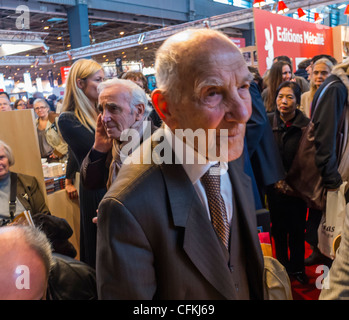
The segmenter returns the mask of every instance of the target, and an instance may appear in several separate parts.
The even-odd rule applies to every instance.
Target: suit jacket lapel
[[[228,266],[228,261],[224,254],[222,247],[204,208],[190,180],[186,174],[182,166],[173,164],[174,165],[166,165],[161,167],[163,173],[169,197],[173,220],[176,227],[185,227],[183,247],[189,258],[206,279],[224,296],[228,299],[234,299],[234,287]]]
[[[248,176],[242,174],[243,170],[243,156],[237,160],[229,163],[229,170],[228,170],[233,186],[233,194],[236,204],[236,212],[233,213],[239,215],[239,223],[238,227],[242,236],[240,240],[244,247],[244,251],[247,253],[246,268],[247,274],[250,284],[250,294],[252,298],[263,299],[263,289],[261,280],[263,271],[263,257],[257,231],[257,225],[255,209],[250,180]],[[231,243],[231,247],[233,248],[235,244]]]
[[[239,214],[246,227],[245,231],[250,233],[255,231],[257,232],[254,221],[256,221],[254,201],[252,197],[250,180],[248,176],[242,174],[244,169],[242,164],[241,157],[237,160],[229,163],[229,168],[228,172],[232,183],[233,190],[233,194],[236,204],[237,208],[237,212],[233,214]]]

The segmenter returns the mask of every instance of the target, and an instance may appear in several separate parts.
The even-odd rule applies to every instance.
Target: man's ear
[[[152,93],[151,97],[152,97],[153,106],[162,120],[166,120],[166,115],[167,117],[168,113],[167,103],[162,93],[159,89],[155,89]]]
[[[144,104],[139,104],[135,106],[136,110],[136,119],[137,121],[142,119],[142,118],[144,114],[145,108]]]

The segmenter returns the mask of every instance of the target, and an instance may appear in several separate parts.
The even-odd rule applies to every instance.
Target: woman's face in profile
[[[102,69],[85,79],[82,85],[82,90],[86,96],[90,101],[94,103],[98,101],[98,94],[99,96],[97,89],[98,85],[103,81],[104,77],[104,72]]]
[[[290,68],[289,65],[284,65],[282,68],[282,80],[285,81],[290,81],[292,77],[292,73]]]
[[[4,179],[9,171],[9,162],[4,149],[3,147],[0,147],[0,180]]]

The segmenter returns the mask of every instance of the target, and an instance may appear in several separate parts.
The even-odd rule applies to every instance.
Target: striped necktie
[[[202,176],[201,181],[202,182],[206,192],[211,217],[211,221],[216,232],[228,250],[229,250],[230,228],[227,217],[226,207],[222,196],[220,190],[220,184],[219,163],[215,164]]]

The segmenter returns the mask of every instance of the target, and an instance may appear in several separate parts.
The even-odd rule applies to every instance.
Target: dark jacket
[[[93,190],[87,190],[80,181],[79,187],[80,209],[80,259],[94,268],[95,266],[96,244],[96,225],[92,222],[92,218],[96,216],[96,212],[99,203],[103,197],[106,191],[105,187]],[[67,143],[72,152],[70,153],[75,156],[76,164],[79,169],[83,160],[93,145],[95,136],[94,131],[89,131],[77,118],[73,112],[64,112],[60,114],[58,121],[59,128],[64,139]]]
[[[308,81],[309,74],[308,73],[306,70],[307,69],[297,69],[295,73],[293,74],[296,76],[302,77],[306,80]]]
[[[32,216],[38,213],[50,214],[49,210],[45,202],[45,199],[40,189],[37,181],[35,177],[23,174],[17,173],[17,198],[28,212],[29,210]]]
[[[82,262],[64,255],[53,253],[54,266],[50,272],[48,282],[46,300],[97,300],[96,278],[94,269]]]
[[[274,152],[278,149],[273,139],[273,134],[264,105],[261,95],[256,84],[251,82],[250,91],[252,102],[252,113],[251,117],[247,123],[246,132],[246,139],[248,151],[257,184],[260,191],[265,190],[266,186],[276,183],[276,182],[285,178],[280,156]]]
[[[73,235],[73,231],[67,221],[64,219],[51,215],[49,209],[46,204],[45,199],[40,189],[37,181],[35,177],[18,173],[17,174],[17,197],[26,210],[30,211],[34,224],[40,228],[46,235],[50,241],[54,252],[60,253],[74,258],[77,253],[75,249],[68,239]]]
[[[256,217],[250,180],[243,170],[243,158],[230,162],[228,172],[232,183],[236,205],[233,219],[238,219],[238,226],[232,235],[230,252],[224,250],[207,216],[203,213],[205,209],[182,165],[173,163],[156,164],[161,158],[160,149],[155,147],[159,144],[159,130],[152,135],[153,141],[151,151],[146,148],[145,160],[150,154],[155,163],[147,164],[123,164],[116,180],[111,186],[100,205],[98,214],[97,263],[96,271],[98,295],[100,299],[135,299],[186,300],[237,299],[245,287],[239,289],[239,271],[243,270],[247,274],[250,297],[256,299],[263,299],[263,258],[257,232]],[[240,246],[232,239],[238,235]],[[246,259],[239,260],[239,255],[246,255]]]
[[[277,143],[282,160],[285,171],[286,174],[291,166],[294,158],[299,146],[299,142],[302,135],[302,128],[307,126],[310,121],[300,110],[296,109],[296,113],[291,125],[288,128],[282,120],[281,120],[279,111],[277,110],[273,113],[268,114],[269,120],[272,127],[275,139]]]
[[[324,187],[328,189],[336,189],[341,185],[342,179],[338,171],[336,148],[336,143],[338,126],[346,104],[348,92],[346,87],[338,77],[334,75],[330,75],[315,93],[312,104],[312,109],[311,114],[313,114],[313,109],[316,105],[320,94],[327,84],[335,80],[327,89],[321,98],[314,114],[313,121],[315,125],[315,129],[314,138],[316,150],[315,160],[316,164],[320,171],[323,181]]]

